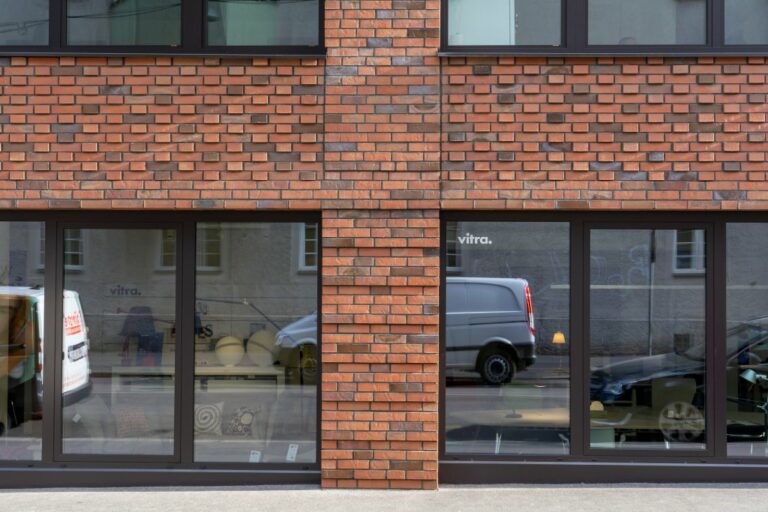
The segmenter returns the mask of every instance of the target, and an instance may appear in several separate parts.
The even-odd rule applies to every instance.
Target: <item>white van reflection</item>
[[[44,359],[44,289],[39,287],[4,286],[0,288],[0,396],[6,399],[5,407],[0,408],[0,435],[26,422],[42,418]],[[62,393],[65,406],[76,402],[89,395],[91,389],[89,360],[88,355],[89,344],[86,327],[78,294],[74,291],[64,290],[63,358],[62,367]]]
[[[533,301],[528,283],[525,279],[506,278],[447,277],[446,336],[447,368],[451,369],[477,372],[487,384],[498,385],[511,381],[518,371],[526,369],[534,363],[536,358]],[[300,368],[314,368],[316,364],[315,354],[317,330],[317,316],[315,312],[283,328],[276,336],[276,344],[280,351],[278,357],[279,361],[297,360]]]

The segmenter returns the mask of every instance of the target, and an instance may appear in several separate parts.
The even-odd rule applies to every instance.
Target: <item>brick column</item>
[[[439,110],[439,0],[341,1],[325,1],[327,59],[326,76],[323,201],[323,285],[322,476],[323,487],[408,488],[437,488],[439,355],[438,348],[440,115]]]
[[[323,487],[400,488],[437,488],[437,475],[439,359],[438,355],[439,219],[437,211],[380,211],[347,210],[324,212],[323,296],[322,469]]]

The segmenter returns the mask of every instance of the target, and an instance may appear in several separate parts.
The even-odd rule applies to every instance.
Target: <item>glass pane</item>
[[[706,43],[706,0],[588,0],[588,24],[589,30],[588,41],[590,45],[694,45]]]
[[[589,410],[591,424],[590,443],[593,448],[628,449],[705,449],[705,277],[701,274],[681,275],[674,272],[674,230],[601,230],[591,231],[590,332],[591,400]],[[704,237],[703,230],[696,235]]]
[[[222,252],[222,273],[198,272],[197,277],[195,356],[195,461],[253,463],[314,462],[316,458],[317,400],[317,276],[301,274],[292,262],[298,261],[298,247],[293,236],[302,225],[282,223],[225,223],[220,226],[226,234],[220,238],[227,246]]]
[[[181,44],[181,0],[70,0],[67,4],[67,42],[71,45],[122,45],[126,46],[141,45],[174,46]]]
[[[47,45],[49,40],[49,0],[0,0],[0,46]]]
[[[81,231],[88,239],[88,265],[79,271],[64,270],[63,409],[63,451],[70,454],[173,455],[174,411],[176,276],[173,272],[156,273],[156,242],[162,235],[163,229],[90,229]]]
[[[451,222],[446,229],[456,237],[445,242],[461,251],[461,266],[453,268],[446,280],[446,451],[450,454],[472,454],[495,455],[531,454],[568,455],[570,447],[569,406],[569,223]]]
[[[768,224],[751,223],[739,224],[727,224],[727,327],[726,350],[726,408],[728,455],[738,457],[768,457],[768,266],[763,249],[768,238]]]
[[[44,255],[40,249],[39,240],[44,228],[43,223],[29,222],[0,222],[0,460],[41,460],[42,415],[43,341],[44,315]]]
[[[449,44],[457,46],[530,45],[560,46],[561,42],[561,0],[449,0],[449,32],[448,36]]]
[[[768,25],[766,21],[768,17],[768,0],[725,0],[725,42],[730,45],[749,44],[768,44]]]
[[[319,42],[319,0],[272,0],[267,2],[242,0],[209,0],[207,9],[208,31],[208,46],[317,46]]]

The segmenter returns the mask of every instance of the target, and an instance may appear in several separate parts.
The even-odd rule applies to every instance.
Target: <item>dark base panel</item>
[[[731,483],[768,482],[768,465],[736,464],[669,464],[645,463],[566,462],[505,462],[501,463],[485,462],[452,462],[440,462],[439,469],[439,480],[441,484],[563,484],[586,483],[693,483],[712,482]]]
[[[320,485],[320,471],[263,471],[202,470],[142,469],[133,470],[117,469],[92,469],[70,468],[55,469],[41,468],[0,468],[0,488],[10,489],[35,488],[70,487],[190,486],[235,486],[258,485],[286,485],[291,484]]]

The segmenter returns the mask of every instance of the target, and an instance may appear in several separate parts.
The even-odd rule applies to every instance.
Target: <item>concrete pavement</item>
[[[22,490],[0,491],[3,511],[14,512],[120,512],[124,511],[201,512],[248,511],[269,512],[334,512],[343,511],[366,512],[445,511],[578,512],[661,512],[665,511],[728,512],[762,512],[768,510],[768,484],[721,485],[713,484],[663,486],[640,484],[636,485],[564,486],[495,486],[483,487],[445,486],[436,492],[418,491],[342,491],[320,490],[314,487],[158,488],[101,489],[83,490]]]

